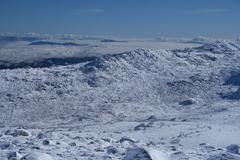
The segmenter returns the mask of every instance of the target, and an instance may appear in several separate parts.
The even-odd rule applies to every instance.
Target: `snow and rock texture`
[[[240,143],[239,114],[240,84],[239,80],[240,74],[240,43],[236,41],[217,41],[193,48],[160,50],[139,49],[115,54],[105,54],[76,57],[65,53],[61,58],[53,56],[48,62],[45,58],[32,59],[31,65],[23,63],[11,68],[12,62],[0,70],[0,132],[0,157],[4,159],[18,157],[17,159],[44,159],[43,157],[60,160],[69,159],[120,159],[129,160],[134,158],[155,160],[162,159],[187,160],[240,159],[237,150]],[[73,63],[68,58],[79,59]],[[82,46],[74,47],[74,51]],[[55,42],[60,45],[64,42]],[[71,51],[73,46],[69,46]],[[52,65],[42,65],[47,63]]]

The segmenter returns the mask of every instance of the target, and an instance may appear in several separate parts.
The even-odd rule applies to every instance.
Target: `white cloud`
[[[218,9],[214,8],[216,9],[202,9],[196,10],[193,12],[198,13],[205,13],[209,14],[214,13],[223,13],[230,12],[230,10],[228,9]]]
[[[104,9],[81,9],[83,10],[79,10],[78,13],[101,13],[105,11]]]

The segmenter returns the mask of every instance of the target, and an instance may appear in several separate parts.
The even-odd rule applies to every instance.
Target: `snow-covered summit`
[[[236,40],[237,43],[240,43],[240,38],[239,36]]]
[[[214,39],[207,37],[202,36],[198,36],[194,38],[189,42],[196,43],[205,44],[210,43],[214,41]]]
[[[209,43],[200,47],[198,47],[199,50],[204,52],[209,51],[213,53],[224,53],[222,54],[234,53],[235,51],[239,51],[240,49],[240,44],[236,43],[238,42],[230,41],[214,41],[216,42]]]

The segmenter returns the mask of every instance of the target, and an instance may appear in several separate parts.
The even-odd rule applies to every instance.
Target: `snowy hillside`
[[[233,143],[239,145],[239,107],[240,91],[239,87],[240,67],[240,42],[236,41],[216,41],[192,48],[178,49],[137,49],[115,54],[98,54],[76,55],[75,51],[85,46],[71,45],[66,47],[74,47],[69,49],[62,48],[62,51],[69,51],[57,57],[55,55],[39,58],[39,54],[31,60],[11,62],[5,54],[0,66],[0,123],[2,134],[0,134],[0,155],[5,159],[10,151],[15,151],[26,159],[28,153],[37,152],[30,156],[47,157],[55,159],[123,159],[128,160],[143,156],[147,159],[158,160],[171,159],[175,160],[196,159],[220,160],[221,158],[230,159],[240,159],[239,155],[226,151],[225,147]],[[30,132],[25,138],[13,129],[21,126]],[[0,53],[14,53],[5,47]],[[27,50],[30,54],[30,49],[19,44],[20,50]],[[68,43],[56,42],[49,45],[60,45]],[[5,146],[9,142],[9,147]]]

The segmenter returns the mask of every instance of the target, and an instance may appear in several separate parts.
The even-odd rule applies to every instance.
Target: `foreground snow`
[[[5,159],[59,159],[121,159],[128,160],[133,159],[172,160],[201,160],[240,159],[237,152],[240,141],[240,129],[238,121],[240,120],[239,100],[240,54],[240,45],[238,41],[215,41],[199,47],[193,48],[166,50],[159,50],[139,49],[116,54],[95,55],[86,57],[80,56],[77,63],[64,64],[67,60],[65,55],[62,60],[56,59],[48,59],[40,58],[32,59],[32,63],[4,62],[4,69],[0,70],[0,103],[0,158]],[[25,46],[26,50],[30,49]]]

